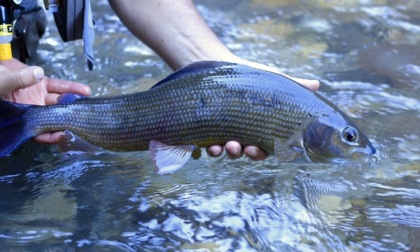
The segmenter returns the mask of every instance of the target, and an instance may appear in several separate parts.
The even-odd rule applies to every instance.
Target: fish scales
[[[367,138],[351,121],[349,117],[330,102],[318,94],[281,75],[238,64],[222,62],[198,62],[173,73],[147,91],[114,97],[92,98],[79,98],[73,95],[63,95],[60,104],[47,106],[35,106],[12,103],[0,100],[0,157],[8,155],[30,138],[44,133],[67,130],[65,149],[76,147],[90,151],[89,143],[112,151],[137,151],[149,149],[154,165],[160,174],[171,173],[183,166],[191,155],[195,147],[205,147],[216,144],[223,144],[230,140],[235,140],[244,145],[255,145],[276,156],[279,161],[288,162],[303,154],[308,160],[338,162],[352,160],[367,160],[375,153],[375,149]],[[85,139],[76,143],[78,138]]]
[[[111,98],[80,99],[70,104],[63,104],[50,107],[34,107],[28,122],[33,122],[28,127],[37,129],[37,134],[54,131],[69,130],[93,144],[108,149],[118,151],[146,150],[150,141],[155,140],[170,144],[193,144],[200,147],[223,143],[228,140],[237,140],[244,144],[258,144],[269,152],[273,153],[273,136],[284,140],[292,135],[311,111],[319,110],[319,104],[310,101],[315,98],[310,91],[302,95],[293,87],[283,86],[278,83],[274,83],[264,72],[259,74],[242,72],[230,69],[218,69],[208,72],[203,72],[191,78],[186,76],[146,92]],[[302,103],[310,103],[305,108]],[[255,83],[256,76],[260,81]]]

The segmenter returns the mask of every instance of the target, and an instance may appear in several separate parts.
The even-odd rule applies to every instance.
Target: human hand
[[[48,105],[55,104],[60,94],[65,93],[74,93],[86,96],[91,94],[91,89],[87,86],[82,84],[69,81],[54,79],[46,77],[42,68],[34,66],[28,66],[15,59],[5,61],[0,61],[0,74],[2,77],[0,80],[0,98],[6,100],[19,103],[38,105]],[[54,133],[43,134],[36,137],[35,140],[42,143],[57,143],[61,132],[56,132]]]
[[[239,142],[234,141],[230,141],[225,144],[224,148],[227,153],[229,158],[234,159],[241,157],[244,154],[253,160],[257,161],[266,159],[268,156],[267,152],[255,146],[245,146],[242,150],[242,147]],[[299,78],[292,77],[280,72],[277,68],[246,60],[238,57],[230,53],[226,54],[227,61],[247,65],[256,68],[276,73],[283,75],[312,90],[315,91],[318,89],[320,84],[318,80],[311,80]],[[207,147],[207,151],[210,156],[215,157],[220,156],[223,151],[223,147],[218,145]]]
[[[318,90],[320,84],[318,80],[313,80],[300,78],[292,77],[288,75],[281,72],[278,68],[246,60],[245,60],[234,55],[230,57],[233,58],[229,61],[232,62],[250,66],[255,68],[264,70],[279,74],[291,79],[303,86],[304,86],[314,91]]]
[[[174,71],[194,62],[201,61],[220,61],[231,62],[248,65],[257,68],[281,74],[278,69],[257,63],[245,60],[233,54],[218,38],[212,31],[196,9],[193,2],[189,0],[177,1],[164,0],[154,1],[138,0],[143,3],[134,5],[128,1],[108,0],[120,18],[132,33],[156,52]],[[240,143],[231,141],[225,144],[226,151],[229,157],[234,158],[240,157],[243,153],[254,160],[264,160],[268,155],[266,152],[254,146],[247,146],[242,150]],[[294,78],[284,75],[313,90],[319,89],[319,81]],[[210,156],[219,156],[223,151],[223,147],[216,145],[208,148],[207,151]],[[163,21],[161,17],[165,17]],[[191,26],[192,22],[195,26]]]
[[[268,157],[268,153],[265,151],[255,146],[246,146],[243,148],[239,142],[235,141],[228,141],[224,146],[216,145],[211,146],[207,148],[207,152],[210,156],[215,157],[222,155],[224,148],[229,158],[234,159],[236,159],[240,157],[244,154],[254,161],[258,161],[266,159]]]

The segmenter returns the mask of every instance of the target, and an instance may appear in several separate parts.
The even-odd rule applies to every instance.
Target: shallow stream
[[[299,162],[279,164],[273,157],[259,163],[244,158],[232,161],[226,157],[214,158],[204,156],[191,162],[173,175],[161,176],[155,173],[147,152],[125,153],[105,153],[98,155],[63,156],[53,147],[30,143],[12,156],[1,160],[0,179],[0,246],[2,251],[246,251],[420,251],[420,2],[416,0],[350,0],[346,1],[324,0],[245,0],[219,1],[201,0],[195,2],[199,10],[219,37],[239,56],[279,68],[292,76],[319,79],[322,84],[320,92],[353,117],[378,149],[379,164],[367,167],[342,166]],[[43,66],[48,75],[90,84],[95,96],[123,94],[144,90],[172,72],[161,59],[129,33],[109,7],[107,1],[92,1],[97,26],[95,46],[96,65],[92,72],[87,71],[81,42],[62,43],[51,18],[46,36],[42,39],[35,64]]]

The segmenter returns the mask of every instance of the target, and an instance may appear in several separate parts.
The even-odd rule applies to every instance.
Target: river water
[[[301,251],[420,251],[420,245],[420,35],[420,2],[416,0],[350,0],[346,1],[326,0],[245,0],[219,1],[201,0],[195,2],[199,10],[219,37],[238,55],[247,59],[274,66],[293,76],[319,79],[322,84],[320,92],[353,117],[378,149],[379,163],[371,166],[356,167],[297,162],[279,165],[273,157],[258,163],[247,159],[231,160],[226,157],[212,158],[203,155],[200,159],[191,161],[174,175],[160,176],[156,174],[146,152],[64,156],[54,147],[28,143],[11,157],[2,159],[0,174],[0,246],[2,251]],[[86,71],[81,42],[62,43],[50,16],[50,27],[40,46],[35,64],[41,65],[50,76],[83,82],[91,86],[95,96],[123,94],[144,90],[172,72],[157,56],[129,33],[109,7],[107,1],[92,1],[97,25],[95,46],[96,66],[92,72]]]

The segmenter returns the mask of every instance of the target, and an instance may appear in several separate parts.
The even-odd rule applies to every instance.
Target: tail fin
[[[4,156],[8,155],[21,145],[27,140],[32,137],[32,134],[24,129],[24,122],[22,116],[28,107],[32,106],[30,105],[18,104],[10,102],[0,100],[0,158]]]

